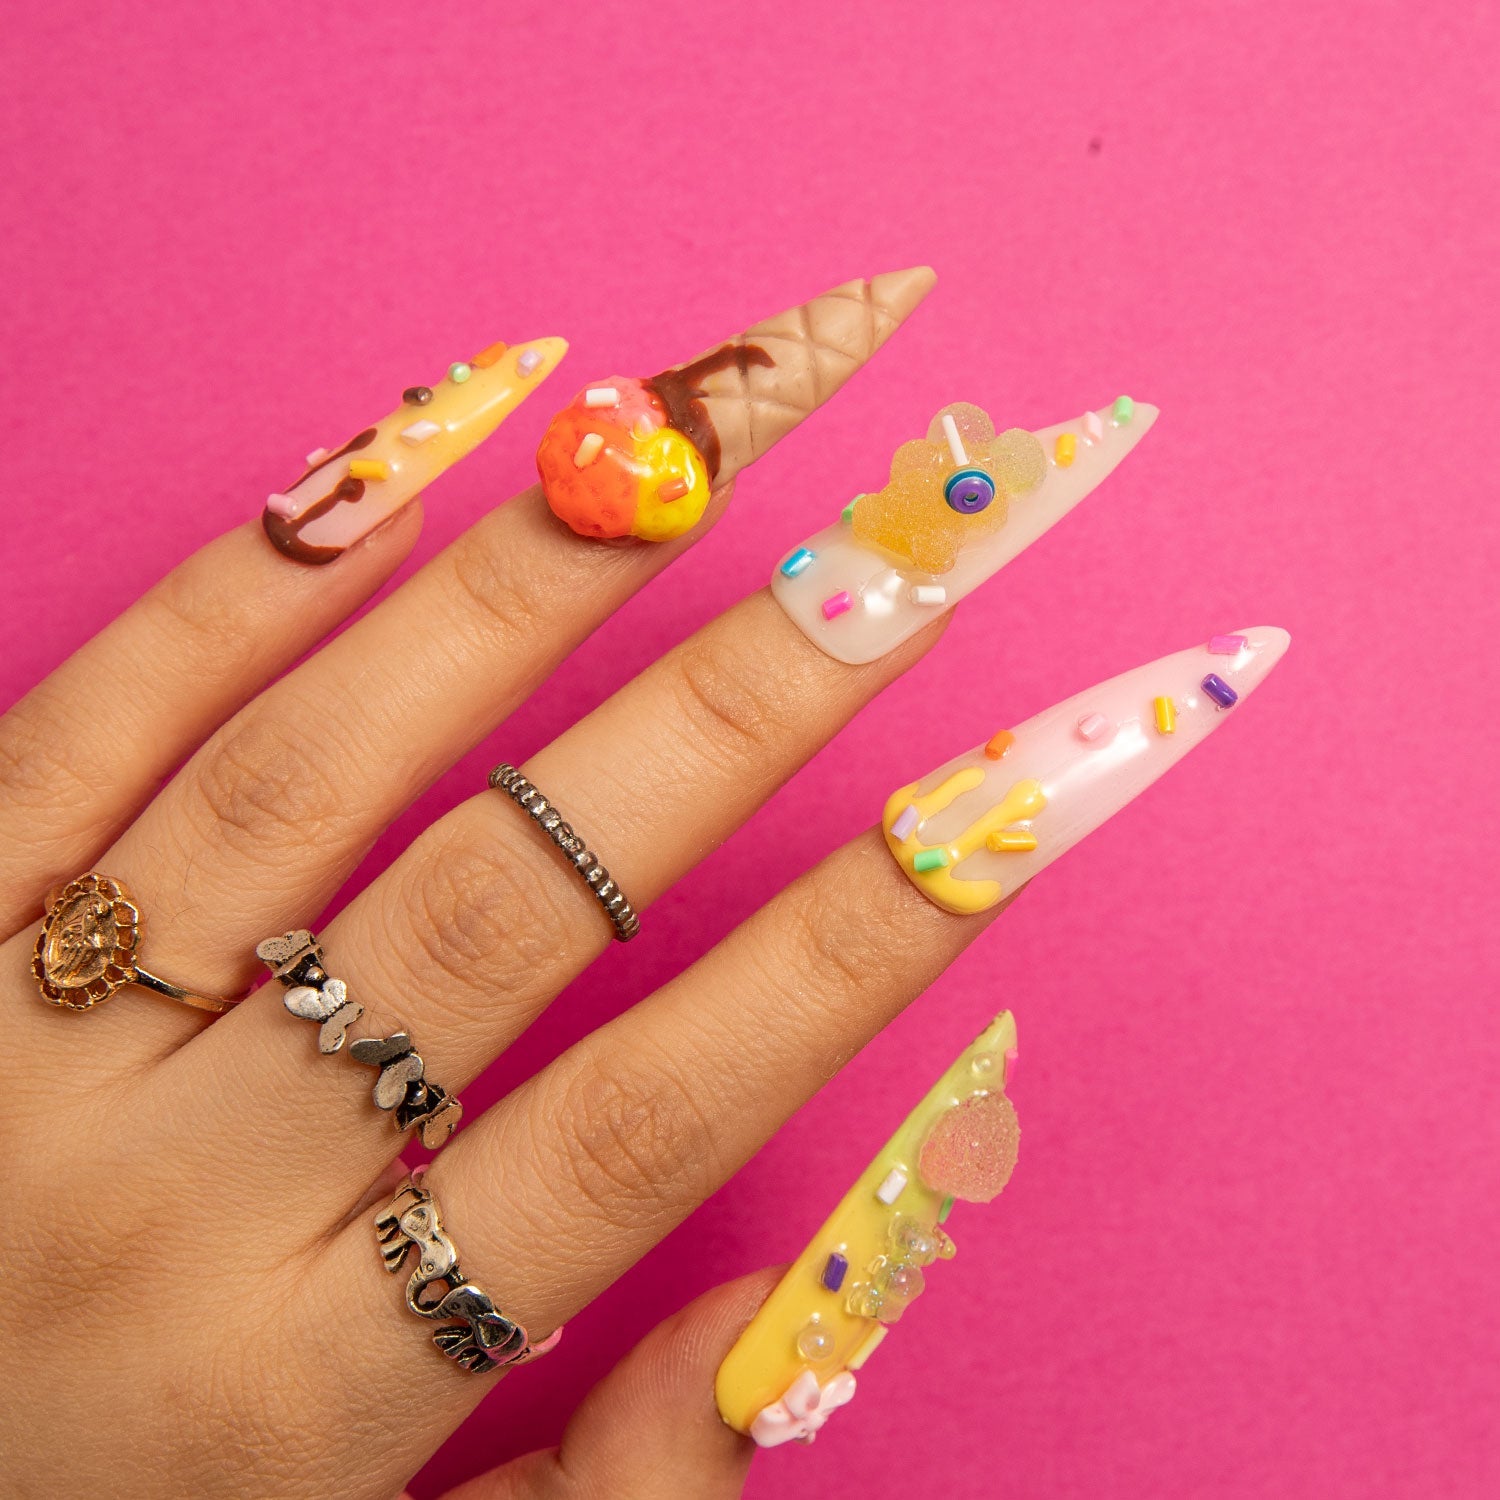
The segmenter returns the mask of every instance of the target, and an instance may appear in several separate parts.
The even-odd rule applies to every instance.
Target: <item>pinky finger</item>
[[[761,1271],[711,1290],[653,1330],[590,1392],[569,1423],[559,1447],[524,1456],[448,1492],[442,1500],[682,1500],[736,1500],[742,1492],[755,1446],[721,1422],[712,1392],[718,1365],[778,1281],[779,1270]]]

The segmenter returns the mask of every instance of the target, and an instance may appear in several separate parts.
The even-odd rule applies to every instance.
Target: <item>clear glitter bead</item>
[[[823,1326],[815,1316],[807,1322],[799,1332],[796,1342],[798,1352],[806,1360],[821,1360],[833,1352],[834,1339],[830,1330]]]

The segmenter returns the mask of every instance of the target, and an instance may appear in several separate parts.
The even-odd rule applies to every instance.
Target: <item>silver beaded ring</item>
[[[559,812],[515,766],[504,762],[493,769],[488,778],[490,787],[506,794],[528,813],[584,880],[613,924],[616,941],[628,941],[639,932],[640,922],[630,903],[608,872]]]

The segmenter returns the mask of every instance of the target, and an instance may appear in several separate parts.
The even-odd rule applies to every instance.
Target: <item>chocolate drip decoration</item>
[[[344,548],[319,546],[303,542],[300,537],[301,529],[339,504],[356,502],[364,495],[365,481],[345,475],[327,495],[310,505],[293,520],[288,520],[267,509],[262,516],[263,528],[270,541],[283,555],[305,564],[328,564],[342,554]],[[368,447],[376,437],[378,429],[371,427],[360,432],[341,448],[307,470],[292,488],[295,489],[336,459]]]
[[[733,368],[744,381],[751,366],[774,368],[775,360],[762,348],[753,344],[730,343],[688,364],[661,374],[644,382],[645,388],[658,396],[665,406],[670,424],[689,438],[703,458],[711,482],[716,477],[721,466],[722,452],[718,433],[701,399],[706,393],[701,384],[708,376]]]

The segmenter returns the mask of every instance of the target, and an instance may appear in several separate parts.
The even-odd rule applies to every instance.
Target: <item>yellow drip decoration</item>
[[[1032,778],[1013,783],[1002,800],[955,837],[943,844],[924,844],[919,837],[922,823],[949,807],[958,797],[978,788],[986,779],[986,770],[969,766],[949,776],[932,791],[918,796],[915,782],[899,790],[888,799],[882,820],[888,846],[910,879],[941,907],[959,914],[975,914],[996,904],[1004,893],[998,880],[958,878],[957,869],[971,855],[987,847],[995,852],[1022,852],[1035,846],[1024,841],[1002,842],[998,837],[1008,826],[1034,817],[1046,807],[1046,798],[1040,783]],[[917,810],[919,822],[904,838],[897,838],[892,827],[909,805]],[[917,858],[930,849],[942,850],[948,860],[944,867],[916,869]],[[992,835],[997,836],[997,844],[989,844]]]
[[[1016,1027],[1011,1013],[1004,1012],[957,1058],[885,1144],[786,1273],[721,1364],[714,1391],[720,1413],[729,1426],[771,1443],[802,1435],[781,1419],[781,1434],[767,1436],[756,1421],[810,1373],[825,1393],[839,1379],[852,1391],[848,1371],[861,1369],[911,1300],[910,1296],[872,1316],[850,1310],[861,1289],[902,1259],[899,1234],[923,1238],[945,1259],[953,1248],[939,1224],[951,1201],[941,1187],[924,1182],[921,1172],[924,1148],[939,1122],[957,1108],[998,1094],[997,1107],[1010,1111],[1003,1097],[1008,1067],[1016,1052]],[[842,1257],[848,1268],[835,1291],[825,1280],[830,1254]],[[889,1204],[880,1193],[894,1175],[906,1183]],[[815,1351],[806,1349],[808,1329],[816,1329]],[[932,1254],[914,1263],[931,1264]]]

